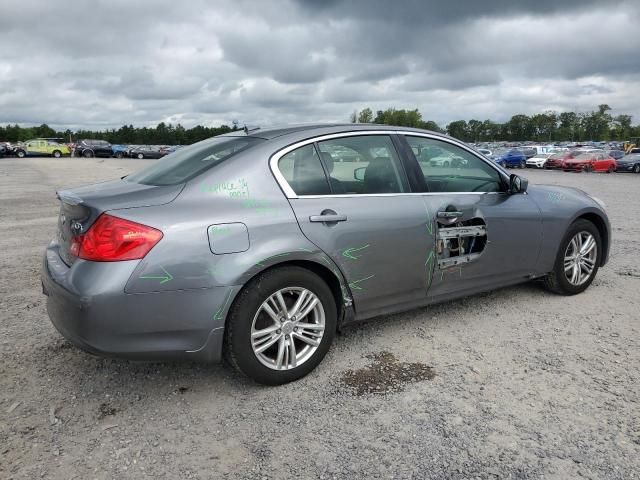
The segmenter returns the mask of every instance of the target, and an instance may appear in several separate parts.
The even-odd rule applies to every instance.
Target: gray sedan
[[[460,141],[440,134],[409,128],[347,124],[232,132],[181,149],[145,169],[122,179],[58,192],[60,211],[57,236],[46,249],[42,277],[49,315],[56,328],[75,345],[94,354],[143,359],[185,358],[216,362],[225,357],[236,369],[264,384],[279,384],[298,379],[316,367],[328,351],[336,330],[350,323],[536,279],[558,294],[571,295],[585,291],[608,258],[611,230],[602,202],[579,190],[554,186],[529,186],[524,178],[510,174]],[[435,151],[465,160],[454,166],[433,166],[428,155]]]

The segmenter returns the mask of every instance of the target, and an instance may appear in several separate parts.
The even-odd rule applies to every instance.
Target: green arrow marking
[[[166,274],[162,276],[147,275],[141,276],[138,278],[143,279],[151,279],[162,280],[158,283],[162,284],[166,283],[172,280],[174,278],[173,277],[164,267],[160,266],[160,269]]]
[[[230,289],[225,298],[225,300],[223,304],[215,313],[213,319],[216,320],[222,320],[223,316],[222,315],[230,299],[232,291]]]
[[[371,278],[375,276],[376,275],[370,275],[370,276],[354,281],[349,283],[349,286],[354,290],[363,290],[363,288],[359,286],[359,282],[360,283]]]
[[[342,252],[342,256],[355,260],[361,257],[359,256],[354,256],[353,253],[367,248],[371,245],[368,244],[360,247],[355,247],[349,248],[345,250]]]
[[[430,222],[426,224],[427,230],[430,235],[433,235],[433,222]]]

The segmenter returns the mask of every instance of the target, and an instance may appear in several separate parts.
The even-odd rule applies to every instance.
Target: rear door
[[[431,254],[433,275],[428,295],[431,299],[443,299],[521,281],[536,271],[537,261],[542,238],[542,232],[540,212],[534,202],[525,194],[510,194],[506,192],[505,180],[498,170],[463,145],[439,137],[408,135],[403,137],[408,143],[408,152],[437,146],[465,159],[457,168],[436,167],[418,157],[412,159],[424,181],[424,193],[423,198],[430,220],[429,230],[434,235],[433,250]]]
[[[305,141],[287,148],[272,158],[272,168],[289,199],[303,233],[339,266],[349,285],[358,318],[363,318],[425,302],[430,273],[427,262],[427,255],[433,248],[433,238],[428,234],[425,208],[421,196],[410,194],[406,175],[390,134],[378,132],[357,132],[327,136]]]

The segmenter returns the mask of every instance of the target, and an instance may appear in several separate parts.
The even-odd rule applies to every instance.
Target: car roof
[[[393,131],[412,131],[418,133],[428,133],[443,137],[447,137],[447,135],[432,131],[408,127],[395,126],[378,124],[348,123],[329,123],[325,124],[314,124],[294,125],[278,127],[274,127],[266,129],[257,128],[253,129],[249,128],[247,134],[243,129],[225,134],[222,136],[248,136],[268,140],[288,135],[297,134],[303,134],[300,136],[312,136],[335,133],[353,131],[370,131],[374,130]]]

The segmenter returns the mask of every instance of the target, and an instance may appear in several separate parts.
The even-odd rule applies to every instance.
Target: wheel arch
[[[604,266],[608,260],[610,244],[610,235],[608,222],[600,215],[594,212],[588,212],[580,215],[574,219],[574,222],[581,219],[589,221],[596,226],[601,237],[603,254],[600,260],[600,266]]]
[[[293,259],[270,265],[255,273],[244,282],[243,288],[250,282],[257,277],[269,271],[289,266],[295,266],[306,269],[319,276],[329,287],[336,303],[337,311],[337,327],[339,328],[344,323],[345,319],[350,318],[353,314],[352,300],[347,298],[343,292],[343,288],[348,288],[343,285],[338,277],[326,266],[313,260],[299,259]],[[239,299],[241,290],[240,288],[234,297],[229,310],[233,308]],[[228,320],[228,314],[225,323],[225,327]]]

